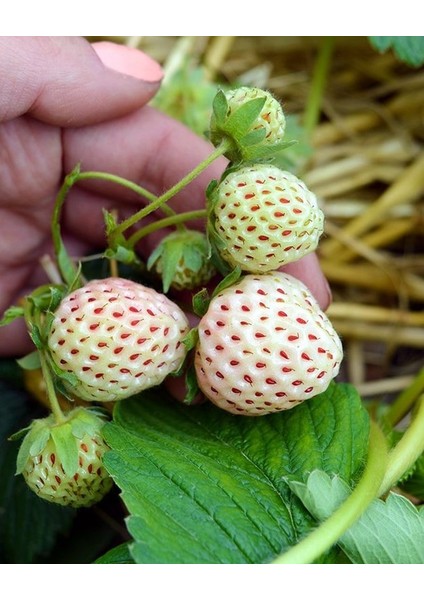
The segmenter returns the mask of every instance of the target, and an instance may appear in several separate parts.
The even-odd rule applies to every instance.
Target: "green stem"
[[[314,68],[310,91],[304,116],[304,125],[306,132],[311,136],[318,122],[321,109],[323,95],[331,62],[331,58],[334,46],[334,37],[328,36],[323,40]]]
[[[78,274],[78,270],[75,264],[70,257],[63,243],[61,232],[60,219],[63,205],[69,191],[76,181],[79,175],[79,164],[71,173],[66,176],[62,185],[57,195],[54,206],[51,224],[51,232],[56,261],[61,275],[64,281],[69,285],[74,282]]]
[[[62,411],[57,397],[56,392],[49,367],[43,351],[39,350],[41,366],[44,381],[46,386],[47,395],[49,400],[51,409],[54,416],[57,424],[65,422],[65,417]]]
[[[106,181],[117,184],[133,191],[139,195],[145,198],[150,202],[154,202],[157,198],[157,196],[146,189],[138,185],[131,181],[116,175],[107,172],[88,171],[82,172],[78,175],[78,181],[93,179],[98,179]]]
[[[224,140],[221,145],[216,148],[211,154],[180,181],[161,196],[159,197],[149,205],[143,208],[118,225],[113,234],[118,236],[141,220],[152,212],[160,208],[171,198],[178,193],[191,182],[214,161],[225,153],[229,145],[228,141]]]
[[[206,217],[207,213],[206,209],[200,209],[198,210],[182,213],[156,221],[135,232],[128,240],[128,248],[133,249],[136,243],[138,243],[141,239],[154,232],[163,228],[174,226],[193,219]]]
[[[349,527],[354,524],[363,513],[371,502],[377,495],[386,470],[388,453],[385,437],[377,425],[372,422],[369,449],[368,460],[362,476],[358,484],[346,501],[342,503],[336,511],[314,531],[295,546],[275,559],[272,564],[308,564],[312,562],[332,547]]]
[[[406,389],[401,392],[390,407],[386,415],[386,417],[392,426],[396,425],[409,411],[417,399],[424,391],[424,367],[418,374],[413,381]]]
[[[398,443],[389,454],[389,461],[386,473],[379,489],[378,496],[383,495],[393,487],[402,476],[415,462],[424,451],[424,394],[417,403],[417,410],[408,428]]]

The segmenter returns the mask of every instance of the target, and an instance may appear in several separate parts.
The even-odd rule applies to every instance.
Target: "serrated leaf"
[[[17,362],[22,369],[29,370],[33,370],[37,369],[41,367],[40,356],[39,352],[40,351],[36,350],[17,360]]]
[[[304,508],[300,509],[284,478],[305,479],[310,471],[319,468],[332,474],[337,473],[349,480],[356,478],[365,458],[369,432],[368,416],[354,390],[350,386],[332,385],[327,393],[316,397],[287,412],[254,419],[231,415],[209,404],[188,407],[162,397],[163,391],[150,392],[117,404],[113,423],[106,425],[103,431],[112,451],[105,455],[106,467],[122,491],[122,496],[129,512],[128,528],[135,541],[130,551],[137,563],[265,563],[294,543],[311,528],[310,515]]]
[[[70,476],[73,476],[76,472],[78,468],[78,448],[77,441],[72,432],[72,425],[69,423],[64,423],[66,424],[51,428],[51,436],[56,447],[57,458],[61,463],[65,473]]]
[[[360,518],[340,539],[338,543],[352,562],[356,564],[424,564],[424,508],[417,509],[407,498],[391,492],[385,501],[378,499],[372,502],[366,511]],[[350,488],[340,477],[332,477],[321,471],[316,471],[310,474],[306,484],[293,482],[289,484],[315,518],[322,521],[328,518],[347,498],[351,492]]]
[[[402,61],[413,67],[421,67],[424,63],[424,36],[370,36],[369,39],[373,47],[381,52],[384,52],[391,48],[392,48],[396,56]]]

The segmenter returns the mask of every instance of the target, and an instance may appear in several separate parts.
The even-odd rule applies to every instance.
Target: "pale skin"
[[[109,43],[91,45],[80,37],[0,37],[0,80],[3,84],[0,99],[0,314],[47,278],[39,263],[41,256],[51,252],[50,227],[53,203],[64,176],[80,163],[83,170],[107,171],[135,182],[157,194],[169,189],[211,152],[212,147],[180,124],[146,105],[158,90],[163,75],[159,65],[140,51]],[[91,180],[72,189],[64,209],[62,231],[66,245],[72,255],[83,256],[105,245],[102,207],[117,210],[120,219],[127,217],[140,207],[142,200],[130,191]],[[310,288],[324,310],[330,302],[330,293],[315,253],[284,269],[303,281]],[[204,206],[204,190],[211,178],[219,178],[225,166],[224,159],[219,159],[169,203],[177,211],[192,210]],[[0,329],[0,356],[18,356],[32,349],[22,321]],[[156,239],[146,237],[140,249],[141,255],[148,256]]]

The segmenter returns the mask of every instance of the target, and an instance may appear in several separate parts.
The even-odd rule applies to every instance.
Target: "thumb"
[[[160,65],[139,50],[108,42],[101,42],[91,45],[82,37],[0,37],[0,79],[2,83],[2,93],[0,99],[0,122],[8,120],[27,113],[42,121],[59,126],[82,126],[118,117],[136,110],[148,102],[158,90],[162,76]]]

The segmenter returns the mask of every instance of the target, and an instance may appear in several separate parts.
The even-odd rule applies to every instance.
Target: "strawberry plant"
[[[0,422],[2,448],[0,474],[12,483],[0,498],[7,509],[21,492],[21,510],[30,516],[39,505],[41,518],[50,521],[49,537],[38,536],[38,546],[22,555],[27,562],[47,554],[82,511],[92,505],[112,506],[125,533],[118,539],[111,535],[90,559],[98,562],[189,563],[424,562],[424,514],[402,491],[422,489],[422,453],[424,449],[424,409],[414,390],[400,398],[389,410],[369,411],[354,387],[337,377],[343,357],[342,340],[306,285],[281,269],[316,250],[323,231],[324,214],[314,193],[288,169],[285,154],[294,141],[286,138],[286,118],[279,102],[265,90],[245,86],[217,92],[212,103],[209,136],[214,148],[208,158],[160,196],[115,174],[82,170],[79,164],[65,179],[56,199],[51,226],[55,280],[37,288],[4,313],[2,326],[23,318],[35,349],[9,371],[20,381],[21,371],[40,374],[48,411],[23,424],[29,395],[12,380],[6,383]],[[120,185],[142,196],[144,206],[120,222],[113,212],[104,211],[106,246],[99,268],[94,258],[72,259],[61,237],[62,208],[73,185],[92,179]],[[205,192],[205,207],[176,214],[168,202],[221,155],[229,162],[219,181],[212,180]],[[162,235],[146,263],[139,252],[140,244],[150,233]],[[0,520],[6,560],[19,561],[11,546],[7,522]],[[400,417],[411,411],[410,423],[399,439],[392,432]],[[197,313],[198,323],[191,327],[186,312]],[[204,223],[201,232],[188,227],[192,220]],[[176,389],[185,387],[184,402]],[[375,521],[384,522],[384,528],[375,529]]]

